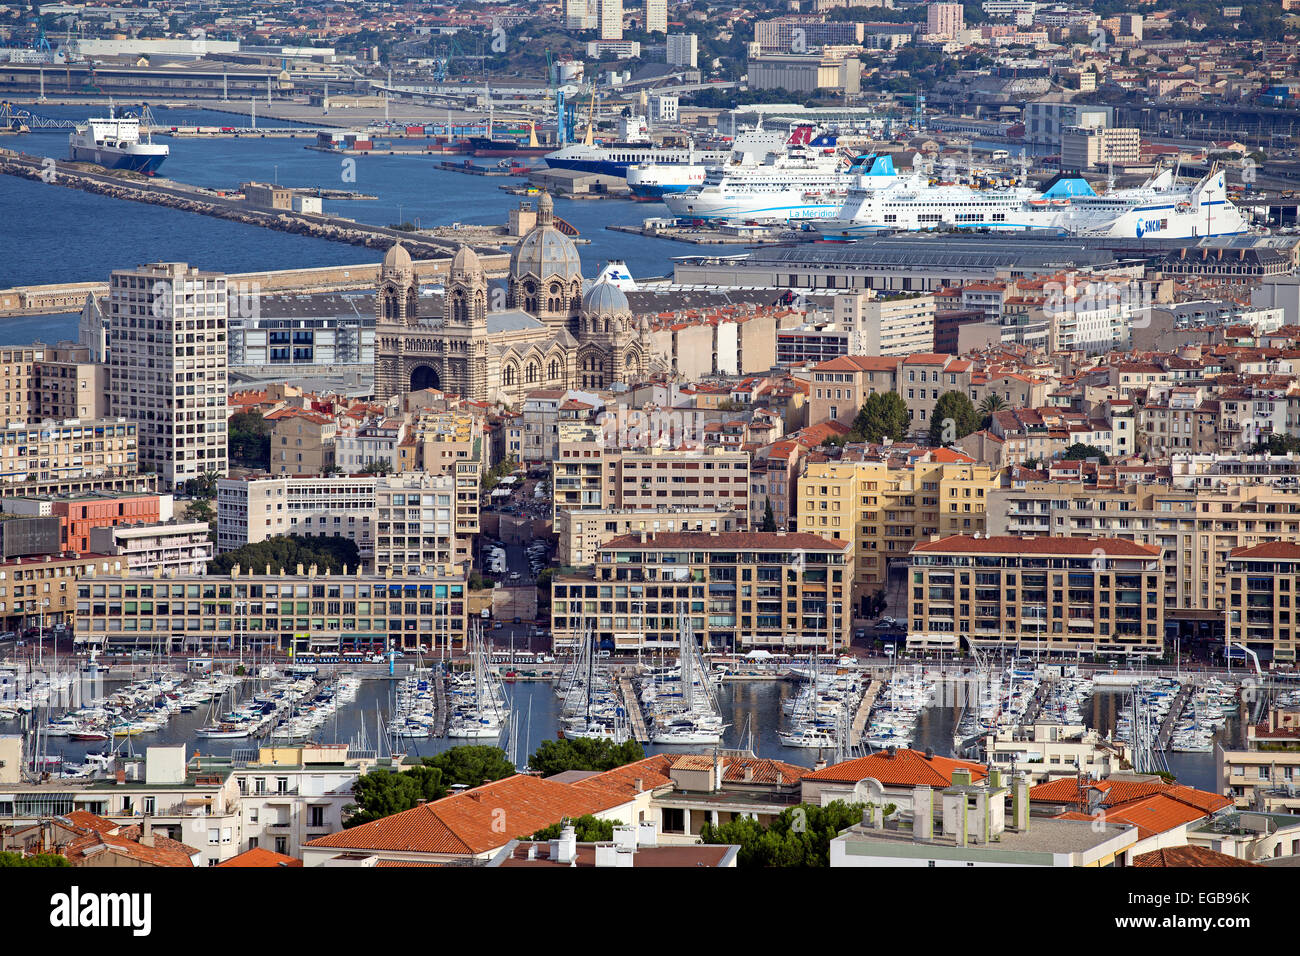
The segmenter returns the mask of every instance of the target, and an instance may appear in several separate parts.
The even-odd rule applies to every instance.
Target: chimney
[[[744,774],[743,776],[744,782],[749,783],[753,782],[753,770],[751,766],[747,765],[744,769]]]
[[[635,780],[635,788],[637,793],[643,792],[644,790],[643,778],[637,777]]]
[[[933,812],[933,790],[926,786],[917,786],[913,792],[913,836],[915,842],[929,842],[933,840],[934,827]]]
[[[1029,788],[1027,779],[1024,775],[1016,776],[1013,786],[1013,823],[1017,832],[1027,832],[1029,824]]]
[[[550,856],[553,861],[576,866],[576,829],[570,825],[566,825],[562,828],[560,837],[550,841]]]

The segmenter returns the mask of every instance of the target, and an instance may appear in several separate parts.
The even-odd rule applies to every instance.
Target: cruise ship
[[[86,124],[77,126],[69,136],[69,157],[71,161],[91,163],[110,169],[126,169],[150,175],[155,174],[169,154],[169,145],[154,145],[148,133],[145,142],[140,141],[141,124],[139,118],[134,116],[117,117],[111,106],[108,118],[89,119]]]
[[[935,182],[918,169],[907,176],[899,176],[889,155],[877,154],[858,158],[851,167],[854,182],[838,215],[811,224],[824,239],[843,241],[890,230],[973,229],[996,231],[1048,230],[1061,235],[1177,239],[1241,234],[1249,229],[1245,216],[1228,200],[1223,170],[1213,170],[1193,184],[1180,184],[1174,171],[1165,169],[1137,187],[1114,189],[1100,196],[1078,175],[1060,174],[1042,190],[1003,182],[983,189],[971,184]]]
[[[682,168],[713,165],[724,162],[730,153],[728,149],[697,149],[693,146],[683,147],[663,147],[647,141],[626,141],[601,144],[574,143],[547,154],[543,159],[549,168],[567,169],[625,178],[630,167],[645,165]]]
[[[669,195],[680,194],[703,186],[709,170],[729,160],[734,161],[738,154],[760,158],[769,152],[785,149],[789,134],[777,131],[765,131],[760,129],[743,132],[735,140],[728,151],[720,153],[716,150],[697,153],[693,151],[685,163],[649,163],[631,166],[626,171],[625,177],[634,198],[639,201],[658,201]]]
[[[788,139],[774,148],[761,151],[734,149],[726,164],[710,169],[702,186],[680,193],[665,195],[664,200],[671,213],[680,219],[711,221],[779,222],[834,217],[840,212],[855,176],[839,153],[833,136],[813,137],[812,127],[798,127]]]

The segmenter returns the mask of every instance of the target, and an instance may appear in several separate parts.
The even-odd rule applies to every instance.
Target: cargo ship
[[[140,142],[141,122],[137,116],[116,116],[114,108],[110,107],[108,118],[89,119],[84,125],[78,125],[69,136],[69,157],[71,161],[91,163],[110,169],[125,169],[149,175],[155,174],[169,154],[169,146],[153,144],[151,135],[146,129],[146,140]]]

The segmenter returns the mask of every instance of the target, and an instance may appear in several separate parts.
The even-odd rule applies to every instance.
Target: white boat
[[[77,127],[69,136],[69,157],[72,161],[91,163],[110,169],[125,169],[150,175],[155,174],[169,154],[169,145],[153,144],[150,133],[146,130],[146,142],[140,142],[141,126],[140,118],[133,116],[118,116],[110,105],[109,117],[92,119]]]
[[[811,224],[827,240],[849,240],[893,230],[912,231],[942,229],[1005,231],[1046,230],[1060,235],[1176,239],[1242,234],[1249,229],[1244,215],[1228,200],[1223,170],[1216,168],[1192,184],[1180,183],[1174,170],[1165,169],[1137,187],[1109,190],[1099,196],[1081,176],[1060,174],[1039,191],[1003,180],[985,184],[935,181],[916,164],[908,176],[899,175],[889,154],[873,154],[857,158],[852,167],[854,182],[839,213]]]
[[[725,164],[710,168],[701,186],[662,197],[668,208],[677,218],[703,221],[786,222],[837,216],[855,179],[844,159],[839,156],[834,137],[812,137],[812,126],[798,126],[783,142],[761,150],[742,148],[739,143]]]

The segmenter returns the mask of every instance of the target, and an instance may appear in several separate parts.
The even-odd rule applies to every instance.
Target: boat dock
[[[650,742],[650,737],[645,724],[643,712],[632,681],[630,677],[623,675],[618,678],[618,685],[633,737],[638,743],[645,744]]]
[[[1025,726],[1032,725],[1037,718],[1050,691],[1052,685],[1052,681],[1044,681],[1037,689],[1033,698],[1027,706],[1020,725]]]
[[[1179,691],[1169,709],[1159,729],[1154,749],[1163,751],[1168,749],[1174,730],[1186,707],[1188,700],[1196,688],[1191,682],[1181,684]]]
[[[859,746],[864,735],[870,713],[879,692],[883,686],[883,682],[878,679],[873,679],[863,696],[853,720],[850,730],[849,746],[854,747]]]
[[[435,673],[430,675],[434,693],[434,735],[441,738],[446,736],[449,714],[447,700],[446,687],[449,677],[449,673]]]

